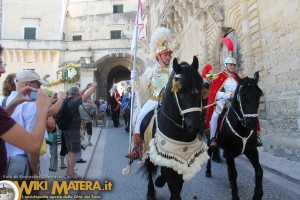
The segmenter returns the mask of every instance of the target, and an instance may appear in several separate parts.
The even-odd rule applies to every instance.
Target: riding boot
[[[125,157],[129,158],[133,160],[137,159],[139,158],[142,151],[142,143],[140,138],[140,134],[134,134],[134,147],[131,152],[125,155]]]

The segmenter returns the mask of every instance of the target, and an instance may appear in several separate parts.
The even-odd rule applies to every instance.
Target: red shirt
[[[0,109],[0,136],[1,136],[14,126],[16,123],[1,106]],[[4,175],[5,175],[5,172],[7,164],[7,155],[6,150],[5,143],[0,137],[0,180],[2,180]]]

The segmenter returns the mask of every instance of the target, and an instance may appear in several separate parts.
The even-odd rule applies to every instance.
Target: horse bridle
[[[162,112],[164,116],[165,116],[177,126],[182,129],[184,128],[184,116],[186,113],[195,112],[202,112],[202,100],[201,101],[201,107],[194,107],[186,109],[183,110],[180,105],[178,98],[177,92],[174,92],[174,94],[177,106],[179,110],[179,112],[182,118],[182,124],[180,125],[171,118],[165,113],[164,113],[162,108],[161,110]],[[175,73],[174,78],[181,78],[181,75],[180,74],[176,74]],[[202,97],[200,98],[202,99]],[[201,91],[200,92],[201,94]]]
[[[231,106],[237,117],[239,121],[241,121],[243,127],[246,127],[246,123],[245,122],[247,117],[258,117],[258,116],[257,112],[256,114],[246,114],[244,113],[241,101],[240,94],[241,89],[243,86],[242,84],[239,89],[239,91],[237,95],[237,100],[239,103],[240,111],[242,115],[242,119],[232,106],[231,104]]]
[[[240,95],[240,91],[243,86],[241,85],[239,89],[239,91],[237,95],[237,100],[239,103],[240,111],[242,115],[242,118],[240,118],[240,117],[233,107],[231,103],[230,103],[232,108],[236,115],[238,119],[241,123],[243,127],[246,127],[246,123],[245,122],[247,117],[256,117],[258,116],[257,112],[256,114],[245,114],[242,107]],[[228,111],[230,110],[227,110],[225,119],[230,129],[235,135],[241,139],[242,139],[243,144],[243,148],[242,149],[241,154],[243,154],[246,146],[247,141],[250,137],[254,131],[255,130],[251,130],[249,135],[247,136],[249,137],[241,137],[233,128],[228,118]]]

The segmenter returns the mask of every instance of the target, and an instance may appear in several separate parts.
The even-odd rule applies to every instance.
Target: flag
[[[146,32],[143,21],[142,20],[142,7],[141,0],[138,0],[138,8],[136,17],[135,22],[134,30],[132,39],[131,52],[131,59],[133,54],[135,47],[135,45],[146,36]]]

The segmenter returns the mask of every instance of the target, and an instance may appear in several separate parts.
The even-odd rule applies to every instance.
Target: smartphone
[[[37,98],[37,96],[38,92],[36,91],[31,91],[29,97],[31,99],[36,100]]]

